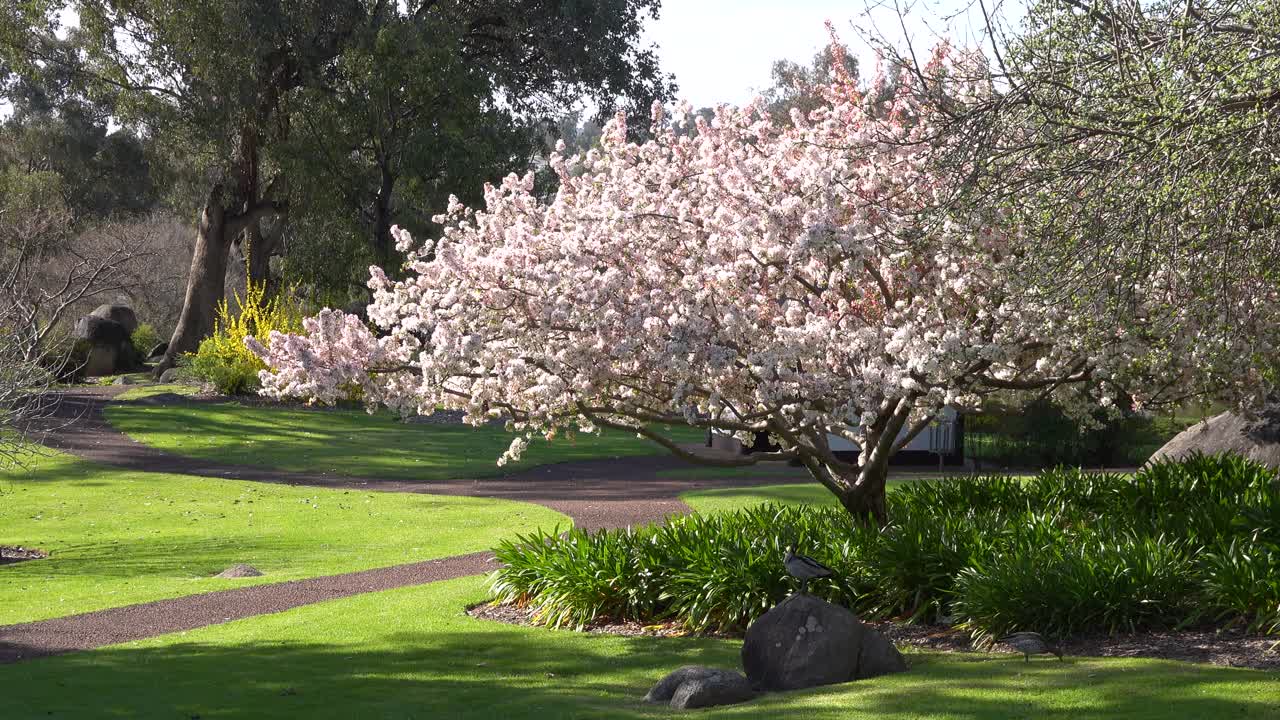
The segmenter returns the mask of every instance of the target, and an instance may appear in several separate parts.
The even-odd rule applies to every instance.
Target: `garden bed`
[[[1129,651],[1151,644],[1190,643],[1177,656],[1232,657],[1237,651],[1206,649],[1206,637],[1232,637],[1240,628],[1267,647],[1280,640],[1280,483],[1274,470],[1231,456],[1203,457],[1152,465],[1131,476],[1058,469],[1024,480],[998,476],[921,481],[897,488],[888,498],[890,523],[882,528],[855,523],[840,507],[764,504],[732,511],[670,519],[665,525],[596,532],[542,533],[507,540],[495,550],[502,564],[491,585],[496,600],[538,607],[537,622],[550,626],[593,627],[603,618],[625,619],[646,626],[673,620],[688,630],[738,633],[797,587],[782,569],[783,548],[794,545],[835,570],[834,577],[811,583],[810,591],[869,620],[930,624],[945,616],[981,646],[1012,632],[1034,630],[1051,638],[1109,647],[1113,638],[1133,636]],[[1210,629],[1210,635],[1190,636],[1173,632],[1189,628]]]
[[[48,557],[48,553],[39,549],[20,546],[4,546],[0,545],[0,565],[7,565],[26,561],[43,559]]]
[[[1110,636],[1102,634],[1071,636],[1060,643],[1067,657],[1113,657],[1162,659],[1266,670],[1280,670],[1280,638],[1244,632],[1238,629],[1222,630],[1205,629],[1201,630],[1137,632]],[[947,652],[1016,652],[998,645],[988,650],[975,646],[969,633],[947,625],[913,624],[889,621],[872,621],[871,625],[898,645]],[[634,637],[684,637],[691,634],[679,623],[672,621],[647,624],[637,621],[602,618],[577,630],[564,629],[559,631]],[[486,603],[470,607],[467,612],[471,617],[520,626],[541,626],[533,620],[534,608],[512,604]],[[741,638],[744,633],[704,632],[696,635],[726,638]]]

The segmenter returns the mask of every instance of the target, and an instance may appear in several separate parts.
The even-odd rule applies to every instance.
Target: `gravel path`
[[[58,409],[58,419],[45,438],[46,445],[100,463],[146,472],[182,474],[294,485],[510,499],[540,504],[572,517],[576,527],[590,529],[644,524],[691,511],[677,496],[693,489],[784,483],[779,477],[683,480],[656,478],[658,471],[688,467],[687,463],[666,455],[548,465],[493,478],[418,483],[332,476],[217,463],[170,454],[136,442],[110,425],[101,414],[102,405],[127,387],[96,387],[65,391]],[[0,664],[94,648],[280,611],[324,600],[484,573],[493,569],[491,553],[485,552],[338,575],[206,593],[23,624],[0,627]]]

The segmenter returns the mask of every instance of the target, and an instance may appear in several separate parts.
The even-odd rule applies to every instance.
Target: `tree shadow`
[[[0,667],[0,686],[6,686],[6,718],[52,717],[349,718],[623,718],[670,714],[665,708],[644,707],[639,698],[661,675],[685,663],[736,667],[736,643],[690,639],[618,638],[477,625],[477,632],[394,631],[380,636],[374,644],[247,642],[232,644],[177,643],[161,647],[118,647]],[[904,719],[911,718],[1277,718],[1280,674],[1159,662],[1127,663],[1084,661],[1023,664],[1021,658],[912,654],[913,669],[904,675],[795,693],[766,695],[748,704],[706,712],[707,717],[776,718],[798,717]]]

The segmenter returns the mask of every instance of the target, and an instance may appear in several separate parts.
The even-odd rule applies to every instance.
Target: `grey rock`
[[[115,344],[91,344],[85,356],[84,364],[80,372],[83,376],[94,377],[112,375],[120,371],[120,360],[122,353],[120,346]]]
[[[113,320],[92,315],[88,315],[80,318],[75,324],[72,333],[76,341],[84,346],[82,354],[83,364],[80,374],[87,376],[109,375],[135,370],[138,366],[126,327]]]
[[[111,384],[119,386],[136,385],[140,384],[144,381],[132,376],[126,375],[116,378]]]
[[[129,306],[120,304],[103,304],[90,313],[90,316],[110,320],[120,324],[125,330],[127,335],[131,335],[137,328],[139,324],[135,313]]]
[[[740,703],[752,699],[755,694],[747,680],[742,674],[731,670],[692,665],[682,667],[672,672],[657,683],[643,699],[648,703],[666,703],[674,709],[690,709]]]
[[[159,383],[170,384],[181,382],[181,378],[179,368],[168,368],[159,376]]]
[[[161,406],[180,404],[190,402],[190,398],[186,396],[175,393],[169,393],[158,393],[139,398],[133,401],[139,404]]]
[[[751,686],[758,690],[790,690],[870,678],[907,669],[906,663],[891,642],[876,630],[862,623],[848,610],[807,594],[795,594],[766,613],[748,628],[742,651],[743,665]]]
[[[88,341],[97,345],[109,344],[116,345],[129,341],[129,333],[123,325],[112,320],[91,315],[80,317],[73,329],[73,335],[75,339]]]
[[[218,578],[231,578],[258,577],[265,574],[248,564],[240,563],[230,567],[215,576]]]
[[[1149,462],[1164,460],[1178,460],[1197,452],[1208,454],[1231,452],[1280,470],[1280,403],[1268,403],[1250,417],[1236,412],[1225,412],[1196,424],[1174,437],[1151,456]]]

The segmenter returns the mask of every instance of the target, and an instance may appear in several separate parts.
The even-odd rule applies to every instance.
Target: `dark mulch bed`
[[[1067,657],[1125,657],[1165,659],[1268,670],[1280,670],[1280,637],[1253,635],[1236,630],[1187,630],[1175,632],[1149,632],[1110,636],[1103,635],[1074,637],[1062,644]],[[968,633],[944,625],[909,625],[887,621],[869,623],[898,644],[932,650],[951,652],[985,652],[974,646]],[[604,621],[584,629],[589,633],[631,636],[675,637],[689,634],[676,623],[646,625],[636,622]],[[472,617],[517,625],[531,625],[532,609],[508,605],[481,604],[467,610]],[[991,652],[1012,652],[1009,648],[998,645]],[[742,637],[734,634],[709,634],[715,637]]]
[[[0,546],[0,565],[6,565],[25,561],[42,559],[48,557],[48,553],[42,550],[35,548],[30,548],[19,546]]]

